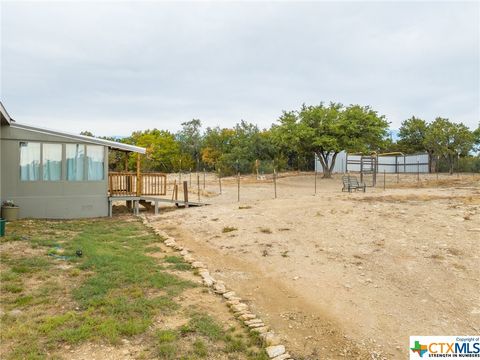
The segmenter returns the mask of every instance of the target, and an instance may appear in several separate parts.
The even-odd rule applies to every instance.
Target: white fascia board
[[[71,140],[75,140],[87,143],[106,146],[110,148],[125,151],[134,152],[142,154],[146,154],[146,149],[142,147],[106,140],[93,137],[68,133],[50,129],[42,128],[15,122],[10,124],[11,127],[43,134],[61,137]]]

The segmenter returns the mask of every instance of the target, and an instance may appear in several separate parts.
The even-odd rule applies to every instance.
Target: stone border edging
[[[247,327],[251,333],[256,333],[262,340],[266,351],[270,359],[275,360],[294,360],[286,350],[285,346],[281,342],[279,336],[274,333],[263,321],[249,310],[249,306],[243,302],[241,298],[237,296],[235,292],[227,289],[223,281],[215,280],[211,275],[205,264],[199,261],[196,261],[188,249],[178,244],[175,239],[162,230],[154,228],[149,222],[145,216],[140,216],[144,225],[150,228],[158,235],[164,238],[164,244],[169,247],[179,251],[184,260],[197,270],[202,280],[203,285],[207,287],[212,288],[215,293],[223,297],[226,301],[227,305],[233,313],[235,317]]]

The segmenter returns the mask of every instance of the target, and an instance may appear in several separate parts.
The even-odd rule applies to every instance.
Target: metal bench
[[[363,190],[363,192],[366,192],[366,185],[363,183],[359,183],[356,177],[355,176],[351,176],[347,175],[349,176],[343,176],[342,179],[343,185],[342,192],[346,191],[351,192],[354,190],[356,191],[361,190]]]

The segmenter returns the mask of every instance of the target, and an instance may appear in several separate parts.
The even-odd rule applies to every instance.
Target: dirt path
[[[364,193],[347,194],[340,192],[338,179],[319,181],[317,196],[313,196],[313,176],[279,178],[278,187],[279,199],[273,199],[273,188],[271,183],[248,181],[241,189],[241,204],[236,203],[236,185],[234,181],[225,182],[222,196],[210,198],[211,206],[163,213],[149,219],[195,252],[196,257],[209,264],[216,277],[221,278],[252,305],[271,326],[286,338],[288,348],[296,355],[310,359],[327,358],[406,358],[409,335],[437,335],[479,333],[480,313],[478,290],[480,283],[480,231],[480,187],[478,182],[459,183],[454,187],[422,188],[377,189]],[[227,226],[237,230],[223,232]]]

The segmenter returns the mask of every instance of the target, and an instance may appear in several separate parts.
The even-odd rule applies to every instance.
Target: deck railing
[[[130,196],[153,195],[165,195],[167,183],[166,178],[166,174],[162,173],[141,173],[137,180],[137,173],[121,172],[109,172],[108,176],[109,184],[109,196]]]
[[[142,195],[166,195],[167,187],[167,181],[166,174],[160,173],[142,173],[141,176],[141,191]]]

